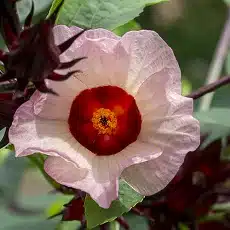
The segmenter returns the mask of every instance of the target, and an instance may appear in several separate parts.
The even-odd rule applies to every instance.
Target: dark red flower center
[[[140,132],[141,126],[141,116],[134,98],[121,88],[114,86],[104,86],[83,90],[73,101],[68,120],[70,131],[77,141],[96,155],[112,155],[117,153],[136,140]]]

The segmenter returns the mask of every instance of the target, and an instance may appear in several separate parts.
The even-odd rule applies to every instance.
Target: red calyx
[[[4,37],[7,42],[8,39],[8,46],[10,51],[6,53],[0,52],[0,59],[4,64],[6,71],[0,78],[0,82],[4,82],[13,79],[17,79],[17,91],[23,92],[27,86],[29,81],[33,82],[34,85],[40,92],[56,94],[52,89],[46,88],[45,79],[49,79],[57,81],[61,81],[65,80],[74,74],[74,72],[70,72],[65,75],[59,75],[53,71],[57,69],[68,69],[86,57],[78,58],[66,63],[60,63],[59,57],[61,53],[65,52],[72,44],[84,31],[84,30],[70,38],[58,46],[54,42],[53,28],[57,14],[64,1],[61,2],[53,14],[49,19],[42,20],[40,23],[30,26],[34,9],[34,5],[32,3],[31,11],[25,21],[25,28],[18,33],[13,28],[13,23],[4,24],[1,28],[3,33],[8,35]],[[13,9],[13,3],[6,6],[10,8],[11,14],[17,14]],[[6,18],[3,14],[2,21]],[[12,18],[9,13],[7,17]]]
[[[77,220],[82,221],[84,217],[84,200],[83,202],[82,198],[74,198],[74,199],[70,201],[66,206],[65,204],[65,210],[64,208],[62,220],[65,221],[70,221]]]

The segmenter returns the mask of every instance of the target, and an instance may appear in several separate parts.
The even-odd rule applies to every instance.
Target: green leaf
[[[6,209],[0,208],[0,219],[1,225],[0,229],[9,230],[13,230],[17,229],[24,230],[41,230],[39,229],[46,230],[76,230],[80,226],[80,222],[75,221],[71,222],[63,222],[63,224],[60,222],[61,216],[54,218],[50,220],[46,220],[47,218],[45,210],[56,201],[64,200],[66,196],[62,194],[48,194],[40,196],[30,196],[21,194],[23,195],[19,197],[17,204],[19,208],[17,212],[11,212]],[[26,213],[22,212],[22,210],[26,210]]]
[[[13,213],[5,209],[0,209],[0,215],[1,229],[8,230],[13,230],[17,229],[24,230],[29,230],[33,229],[34,230],[55,230],[57,225],[60,220],[59,219],[45,220],[45,217],[41,215],[31,216],[32,215],[28,216]]]
[[[17,158],[15,157],[15,153],[11,151],[7,158],[4,161],[0,168],[0,191],[2,192],[1,196],[1,200],[5,203],[12,202],[10,201],[14,200],[16,195],[19,188],[20,182],[24,173],[25,168],[27,164],[26,159],[24,158]]]
[[[141,27],[135,20],[131,20],[133,21],[130,21],[127,23],[113,30],[113,32],[119,36],[121,36],[125,34],[127,32],[133,30],[131,31],[136,31],[141,29]]]
[[[218,212],[214,213],[215,212],[211,213],[199,219],[199,220],[201,223],[211,221],[219,221],[224,220],[224,219],[226,216],[226,212]]]
[[[47,210],[47,208],[51,206],[55,201],[63,199],[64,194],[58,193],[57,194],[49,193],[47,194],[42,195],[36,196],[38,195],[34,196],[32,195],[28,196],[24,194],[22,194],[18,197],[17,204],[21,207],[25,207],[23,208],[29,209],[42,210],[43,216],[48,217],[46,216]]]
[[[45,17],[47,14],[52,3],[52,0],[33,0],[35,5],[35,9],[34,14],[33,21],[36,22],[40,21],[40,19],[45,18]],[[32,0],[22,0],[17,2],[17,8],[20,20],[22,24],[23,24],[26,17],[29,13],[31,8]],[[1,35],[0,36],[0,49],[5,49],[5,43]]]
[[[130,229],[135,230],[148,230],[149,228],[148,221],[146,217],[134,215],[130,213],[126,213],[128,214],[124,215],[125,220],[127,221],[130,227]]]
[[[1,166],[5,161],[9,155],[11,151],[4,147],[0,149],[0,168]]]
[[[203,111],[195,113],[195,117],[200,121],[201,131],[201,133],[208,133],[209,135],[208,137],[203,144],[202,147],[204,147],[211,143],[213,141],[227,136],[230,132],[230,118],[229,120],[230,109],[228,108],[213,108],[208,111]]]
[[[32,230],[30,229],[37,230],[56,230],[56,227],[59,222],[59,220],[55,219],[53,220],[43,220],[35,221],[31,223],[26,223],[16,224],[13,226],[9,226],[11,227],[4,228],[4,230],[13,230],[17,229],[24,230]]]
[[[0,49],[3,49],[4,51],[5,47],[5,43],[0,33]]]
[[[35,153],[35,154],[27,156],[28,159],[37,166],[37,167],[40,171],[44,177],[47,181],[53,188],[58,189],[60,186],[57,182],[46,173],[44,169],[44,158],[41,153]]]
[[[58,227],[58,230],[74,230],[79,229],[81,225],[80,221],[63,221],[63,223],[62,221]]]
[[[20,18],[20,19],[23,23],[26,17],[29,13],[31,9],[32,0],[22,0],[17,3],[17,7]],[[48,13],[48,10],[52,3],[52,0],[33,0],[34,2],[35,8],[34,15],[35,17],[44,12]]]
[[[85,28],[103,28],[107,29],[112,30],[128,22],[138,16],[143,10],[146,5],[155,4],[166,0],[140,0],[136,1],[130,0],[66,0],[63,5],[60,11],[57,21],[58,24],[63,24],[68,26],[75,25]],[[54,11],[60,1],[61,0],[55,0],[53,3],[49,13],[50,16]]]
[[[0,143],[3,138],[5,134],[6,128],[4,128],[0,130]]]
[[[182,223],[179,223],[179,230],[189,230],[188,226]]]
[[[225,202],[227,203],[222,203],[213,205],[212,210],[216,211],[217,212],[225,211],[226,212],[230,212],[230,202]]]
[[[4,208],[4,206],[0,208],[0,219],[1,225],[0,229],[9,230],[13,230],[17,229],[24,230],[41,230],[39,229],[46,230],[56,230],[56,226],[60,221],[60,217],[50,220],[46,220],[47,218],[45,215],[45,209],[53,202],[63,196],[62,194],[50,194],[39,196],[24,195],[22,194],[18,198],[17,202],[14,204],[17,204],[17,209],[16,207],[12,213],[12,209]]]
[[[109,230],[120,230],[120,224],[119,223],[115,221],[111,221],[109,225]]]
[[[5,72],[5,68],[3,64],[0,63],[0,75],[1,73],[1,72]],[[0,49],[1,47],[1,41],[0,43]]]
[[[63,0],[53,0],[52,4],[47,17],[50,17],[58,6],[60,5]]]
[[[229,5],[230,4],[230,0],[223,0],[225,3]]]
[[[226,74],[230,74],[230,52],[229,52],[226,58],[225,65],[225,70]],[[230,3],[230,0],[229,1]]]
[[[190,81],[186,78],[182,78],[182,95],[187,95],[191,93],[192,91],[192,85]]]
[[[119,200],[117,200],[113,201],[109,209],[104,209],[100,207],[97,203],[88,196],[86,197],[85,202],[85,214],[87,222],[87,227],[91,229],[97,226],[106,222],[109,222],[113,220],[122,215],[122,214],[127,212],[138,203],[142,201],[144,197],[132,189],[126,182],[122,181],[120,182],[119,195]]]
[[[230,161],[230,146],[226,146],[228,147],[223,148],[221,154],[221,159],[224,161]]]
[[[73,195],[62,195],[62,196],[57,198],[57,200],[56,200],[50,205],[46,211],[46,214],[48,217],[53,216],[56,214],[57,214],[63,210],[65,204],[69,203],[70,201],[71,199],[72,201]]]

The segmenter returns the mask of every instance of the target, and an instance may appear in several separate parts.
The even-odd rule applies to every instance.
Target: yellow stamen
[[[95,129],[97,129],[99,134],[107,134],[111,135],[114,134],[117,126],[117,118],[114,112],[113,112],[109,109],[101,108],[99,109],[93,113],[93,116],[91,120]]]

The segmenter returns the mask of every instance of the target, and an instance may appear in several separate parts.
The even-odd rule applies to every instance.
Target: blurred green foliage
[[[33,23],[35,23],[46,17],[47,14],[52,3],[52,0],[33,0],[34,2],[35,7],[35,11],[33,19]],[[19,13],[20,21],[23,23],[26,17],[29,13],[31,8],[32,2],[31,0],[22,0],[17,3],[17,8]],[[0,34],[0,48],[3,48],[4,46],[4,42]]]
[[[182,72],[182,76],[189,80],[191,82],[193,91],[204,84],[208,68],[219,37],[227,16],[227,9],[226,5],[223,1],[209,0],[174,0],[169,3],[164,3],[157,5],[154,7],[147,7],[145,10],[137,20],[140,24],[142,28],[151,29],[157,31],[172,48],[180,65]],[[230,101],[227,95],[229,96],[230,86],[225,86],[218,90],[214,97],[213,105],[218,107],[225,106],[230,106]],[[227,74],[224,71],[223,74]]]
[[[209,134],[208,138],[203,143],[202,147],[204,147],[208,145],[215,140],[225,137],[229,136],[230,132],[230,120],[228,115],[230,114],[230,109],[228,108],[217,108],[213,107],[207,112],[200,111],[195,113],[195,117],[200,121],[200,125],[201,131],[204,134]]]

